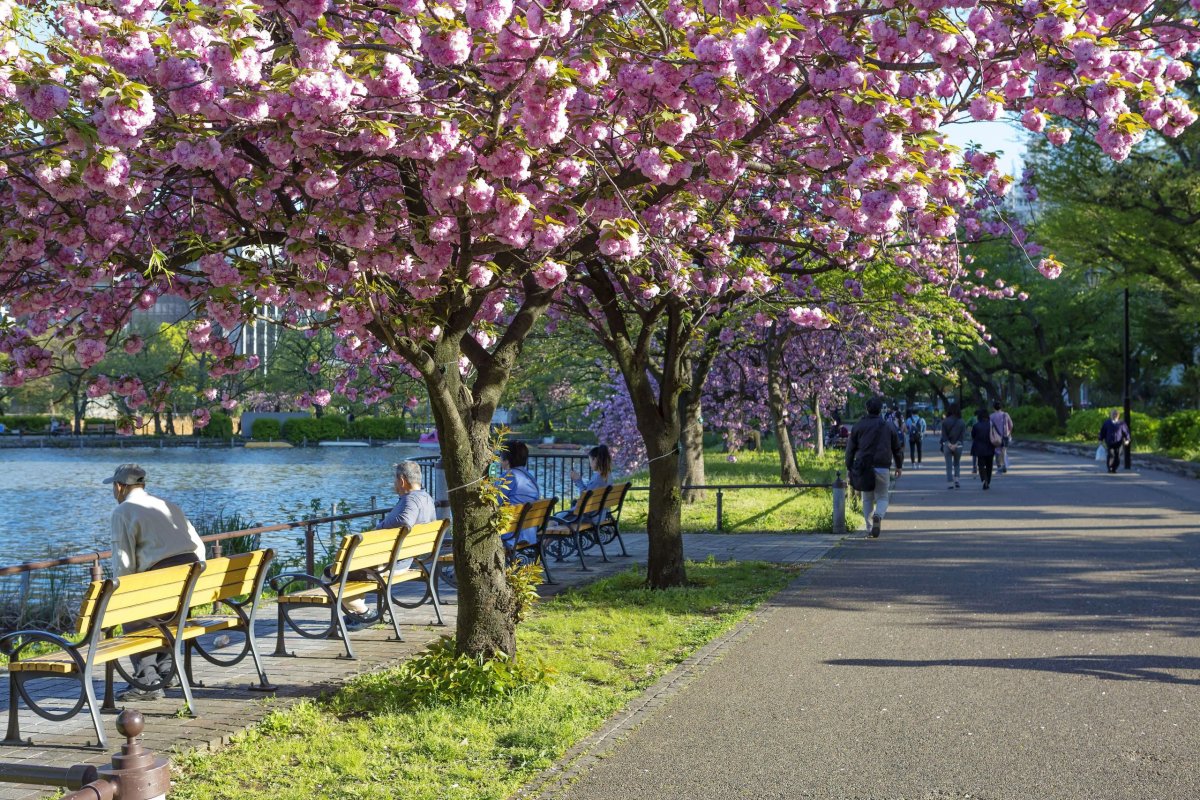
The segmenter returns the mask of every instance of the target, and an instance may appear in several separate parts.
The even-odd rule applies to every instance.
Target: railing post
[[[846,499],[846,485],[842,479],[842,475],[839,470],[835,475],[835,480],[832,486],[832,502],[833,508],[832,533],[836,535],[845,535],[846,531],[845,517]]]
[[[221,540],[216,540],[211,543],[212,545],[212,558],[218,558],[222,557],[222,544]]]
[[[98,581],[103,580],[103,569],[101,563],[101,558],[99,552],[96,552],[91,567],[91,581]]]
[[[305,555],[306,573],[310,575],[314,574],[315,570],[315,529],[313,523],[307,523],[305,527]]]
[[[723,532],[723,491],[718,489],[716,493],[716,529],[718,533]]]
[[[113,755],[111,767],[97,769],[101,781],[115,784],[116,796],[123,800],[164,800],[170,788],[170,769],[168,761],[143,748],[136,740],[144,729],[144,716],[136,710],[127,709],[117,717],[117,730],[128,740],[121,748],[121,753]],[[81,798],[90,796],[86,794],[77,794]]]

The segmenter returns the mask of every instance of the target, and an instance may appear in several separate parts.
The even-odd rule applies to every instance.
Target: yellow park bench
[[[542,535],[547,524],[551,519],[558,498],[544,498],[533,502],[501,507],[501,511],[509,514],[508,520],[498,533],[502,536],[513,535],[515,546],[506,549],[506,563],[510,565],[516,563],[542,563],[547,583],[554,583],[545,564],[545,558],[542,552]],[[436,580],[452,586],[456,585],[451,538],[448,534],[444,541],[444,546],[436,561]],[[519,542],[516,538],[522,530],[535,527],[537,534],[535,542]]]
[[[177,676],[190,713],[196,710],[191,684],[190,654],[194,649],[216,664],[230,665],[240,662],[245,654],[228,661],[210,655],[200,647],[199,638],[209,633],[240,630],[246,634],[245,648],[253,655],[263,689],[269,687],[252,635],[257,603],[273,550],[259,551],[92,582],[85,592],[75,629],[76,642],[44,630],[23,630],[0,636],[0,648],[9,655],[10,706],[5,744],[22,744],[18,713],[19,700],[44,719],[62,722],[75,716],[86,704],[101,748],[108,746],[100,720],[100,711],[116,710],[112,692],[116,671],[133,685],[144,690],[162,688],[163,680],[156,684],[139,683],[126,673],[118,660],[167,648],[172,651]],[[79,694],[72,707],[65,710],[47,709],[37,697],[42,693],[30,687],[38,681],[51,682],[66,679],[79,684]],[[104,665],[105,696],[103,706],[98,706],[93,684],[97,667]],[[230,614],[211,613],[189,619],[189,611],[212,605],[214,613],[222,604],[230,609]],[[23,658],[25,649],[37,642],[56,648],[50,652]],[[116,636],[115,627],[147,622],[149,627]]]
[[[543,555],[548,553],[560,562],[573,548],[579,559],[581,570],[589,571],[582,555],[594,546],[599,546],[603,561],[609,561],[605,546],[615,540],[620,544],[623,556],[629,556],[621,535],[619,525],[624,502],[632,483],[626,483],[586,491],[581,494],[571,511],[552,518],[544,533]]]
[[[377,599],[377,615],[388,614],[397,640],[403,640],[396,611],[398,605],[391,590],[394,585],[409,581],[423,581],[427,597],[431,598],[438,623],[443,625],[434,567],[448,524],[445,519],[404,528],[379,529],[344,537],[325,578],[299,573],[285,573],[271,579],[271,584],[278,592],[278,624],[275,656],[291,656],[285,645],[285,627],[305,638],[342,638],[348,659],[355,659],[342,611],[344,602],[374,594]],[[328,607],[331,615],[329,625],[314,632],[306,628],[302,617],[292,617],[296,612],[316,607]],[[411,567],[398,569],[396,561],[413,559]],[[295,591],[287,591],[296,582],[309,587]]]

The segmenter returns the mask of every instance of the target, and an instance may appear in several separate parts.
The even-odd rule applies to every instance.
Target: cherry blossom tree
[[[492,452],[489,424],[523,344],[569,276],[574,306],[599,325],[628,385],[652,458],[677,448],[684,356],[717,297],[762,293],[780,276],[853,269],[884,247],[918,281],[964,292],[951,234],[970,213],[976,185],[1003,191],[1005,177],[958,158],[936,131],[962,115],[991,120],[1008,108],[1055,138],[1055,115],[1087,122],[1106,153],[1123,158],[1153,113],[1166,130],[1187,126],[1195,115],[1168,99],[1198,32],[1180,3],[1119,0],[1011,5],[901,0],[893,2],[658,0],[398,0],[306,0],[43,3],[0,0],[0,297],[7,309],[0,347],[11,359],[3,382],[14,386],[63,366],[37,339],[51,331],[82,368],[94,366],[121,340],[132,310],[171,295],[190,302],[199,318],[188,339],[215,379],[257,366],[218,332],[246,323],[264,306],[278,307],[285,325],[331,328],[348,381],[369,373],[377,382],[360,400],[378,403],[403,371],[424,381],[438,429],[450,492],[459,587],[458,648],[478,655],[515,651],[516,600],[505,579],[492,495],[482,487]],[[650,585],[683,581],[675,466],[652,468]],[[126,404],[153,406],[168,389],[129,385]],[[650,343],[662,328],[658,390],[650,390]]]

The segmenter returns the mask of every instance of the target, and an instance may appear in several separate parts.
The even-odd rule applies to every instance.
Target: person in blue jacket
[[[497,486],[506,504],[515,505],[537,501],[541,496],[541,490],[533,476],[526,467],[528,460],[528,447],[524,442],[515,441],[506,443],[500,448],[499,457],[502,473],[497,482]],[[502,539],[506,548],[511,549],[518,543],[527,544],[536,543],[536,527],[521,529],[516,536],[506,534]]]

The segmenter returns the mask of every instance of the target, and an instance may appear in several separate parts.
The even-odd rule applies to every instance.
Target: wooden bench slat
[[[102,641],[97,647],[94,664],[103,664],[113,660],[155,650],[167,645],[165,637],[156,630],[145,630]],[[73,674],[76,670],[74,662],[68,654],[61,650],[8,664],[10,672],[49,672],[63,674]],[[81,659],[87,660],[89,649],[86,645],[78,649]]]

